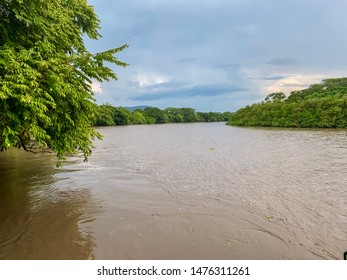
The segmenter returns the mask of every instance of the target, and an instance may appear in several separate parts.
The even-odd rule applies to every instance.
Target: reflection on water
[[[63,186],[64,184],[58,183],[59,179],[55,176],[56,170],[54,166],[54,156],[46,155],[34,155],[19,151],[12,151],[1,154],[0,169],[0,176],[1,180],[0,187],[0,259],[94,259],[94,248],[95,242],[90,228],[84,226],[84,221],[90,219],[90,215],[96,210],[88,189],[71,188]]]
[[[347,130],[263,129],[238,128],[216,124],[192,124],[115,127],[103,128],[99,131],[105,135],[104,141],[95,141],[95,152],[88,163],[83,163],[81,158],[73,158],[60,169],[54,168],[55,158],[50,155],[34,155],[17,152],[0,154],[0,259],[35,259],[39,258],[86,259],[90,258],[103,259],[340,259],[347,246]]]

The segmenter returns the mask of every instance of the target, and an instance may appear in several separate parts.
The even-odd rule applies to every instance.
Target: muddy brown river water
[[[0,259],[340,259],[347,248],[347,130],[271,129],[227,127],[224,123],[201,124],[175,124],[98,128],[105,137],[103,141],[96,141],[93,155],[88,163],[83,163],[82,157],[71,158],[59,169],[55,167],[56,160],[53,155],[34,155],[20,151],[0,152]]]

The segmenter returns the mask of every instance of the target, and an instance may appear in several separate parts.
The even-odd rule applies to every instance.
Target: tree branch
[[[26,152],[30,152],[36,154],[37,152],[30,150],[28,150],[21,137],[22,136],[17,135],[17,137],[18,137],[20,141],[21,147],[23,147],[23,148]]]

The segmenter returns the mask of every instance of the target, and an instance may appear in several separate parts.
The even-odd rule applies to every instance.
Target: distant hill
[[[124,108],[130,111],[131,112],[132,112],[138,109],[143,110],[151,106],[143,105],[143,106],[139,106],[125,107]]]

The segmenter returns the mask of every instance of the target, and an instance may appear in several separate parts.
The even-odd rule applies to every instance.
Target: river
[[[61,168],[55,168],[56,158],[51,154],[31,154],[16,150],[0,153],[0,259],[277,259],[340,259],[347,248],[347,130],[244,128],[227,126],[223,123],[199,123],[195,124],[171,124],[97,128],[104,136],[104,140],[95,142],[95,149],[88,163],[83,163],[83,158],[78,156],[68,159]]]

